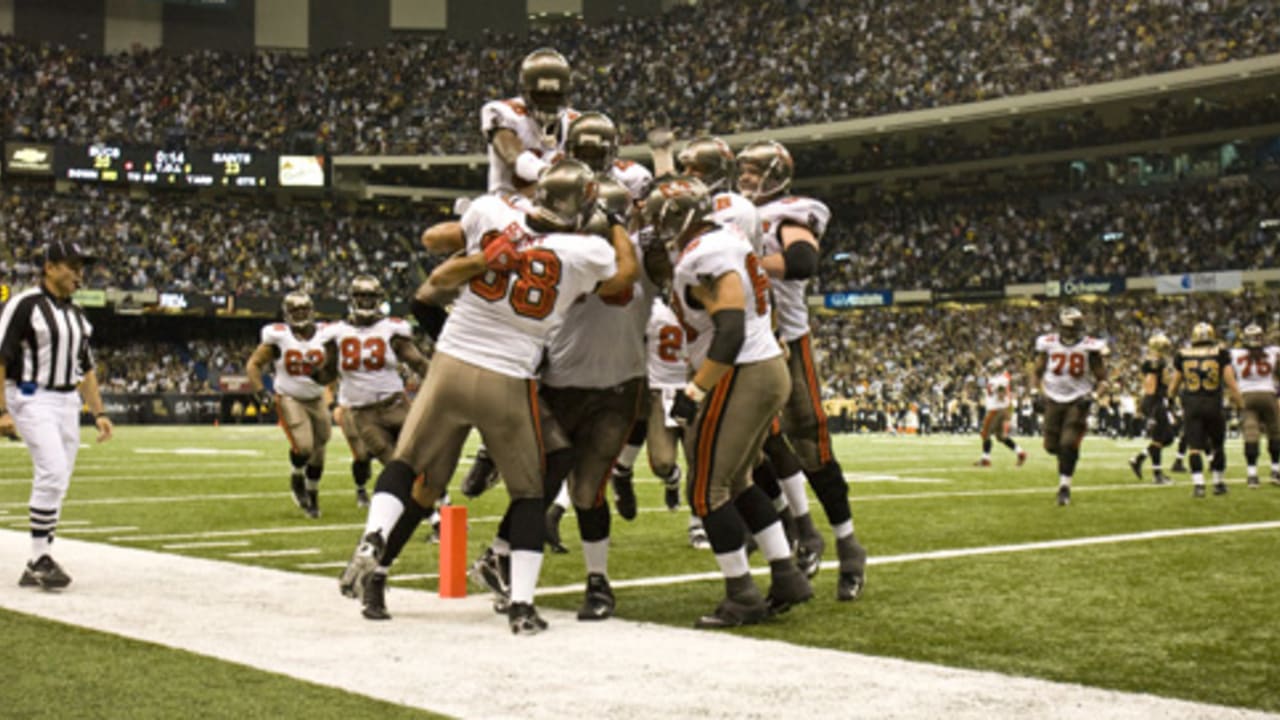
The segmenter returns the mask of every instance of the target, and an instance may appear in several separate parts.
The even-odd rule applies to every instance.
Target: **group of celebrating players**
[[[297,292],[284,300],[284,322],[267,326],[249,364],[251,382],[262,390],[262,369],[274,361],[277,412],[289,438],[294,500],[315,518],[331,399],[353,450],[358,502],[369,507],[366,527],[339,584],[342,593],[360,599],[366,619],[387,619],[386,574],[416,529],[442,503],[470,430],[478,430],[484,446],[462,491],[473,497],[500,477],[510,497],[501,525],[472,573],[490,587],[514,634],[536,633],[546,628],[533,603],[545,547],[560,548],[559,518],[574,508],[587,575],[580,621],[612,617],[616,600],[608,579],[611,479],[619,516],[636,517],[631,470],[643,443],[673,511],[680,503],[680,480],[690,511],[690,541],[710,548],[725,579],[725,597],[694,624],[715,629],[759,622],[809,600],[826,544],[810,513],[808,484],[831,525],[838,562],[837,600],[856,600],[864,588],[867,553],[856,539],[846,480],[832,449],[810,338],[805,285],[818,269],[818,246],[831,215],[823,202],[789,193],[794,163],[779,142],[754,142],[735,154],[717,137],[698,138],[674,154],[669,132],[650,134],[654,170],[617,158],[618,131],[606,114],[570,110],[571,67],[557,51],[542,48],[524,59],[518,97],[489,102],[481,109],[481,127],[489,142],[489,193],[464,204],[460,219],[434,225],[421,238],[429,252],[450,254],[411,298],[410,309],[435,346],[429,369],[405,322],[384,315],[382,290],[371,276],[353,281],[348,320],[318,326],[309,297]],[[1035,373],[1046,395],[1045,447],[1059,460],[1059,504],[1067,504],[1091,394],[1105,375],[1105,344],[1084,335],[1079,310],[1064,310],[1058,333],[1038,338]],[[1210,353],[1198,335],[1178,358],[1168,392],[1181,387],[1185,396],[1237,390],[1230,362]],[[1193,472],[1203,451],[1222,457],[1218,427],[1185,403]],[[749,545],[769,562],[770,584],[762,593],[749,573]],[[396,366],[404,362],[425,379],[409,401]],[[989,461],[991,430],[1025,459],[1025,453],[1005,436],[1001,419],[987,417],[984,452]],[[1270,414],[1273,458],[1280,446],[1273,387]],[[370,498],[371,457],[383,463]],[[688,475],[682,478],[676,452],[683,444]]]

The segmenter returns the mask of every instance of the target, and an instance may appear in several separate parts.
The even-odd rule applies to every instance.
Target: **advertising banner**
[[[1183,294],[1197,292],[1226,292],[1238,290],[1243,286],[1243,275],[1241,271],[1226,271],[1207,273],[1190,273],[1179,275],[1161,275],[1156,277],[1156,290],[1158,294]]]
[[[834,293],[825,294],[823,305],[829,309],[850,309],[864,307],[878,307],[891,305],[893,301],[893,292],[886,290],[865,290]]]
[[[1123,277],[1086,277],[1088,278],[1061,280],[1052,280],[1045,283],[1044,295],[1051,298],[1084,295],[1095,295],[1118,294],[1125,291],[1125,281]]]

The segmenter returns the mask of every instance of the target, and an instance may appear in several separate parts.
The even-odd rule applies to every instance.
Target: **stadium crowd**
[[[297,131],[313,132],[326,150],[337,153],[454,153],[484,149],[476,112],[483,99],[512,95],[511,70],[530,49],[545,45],[562,49],[578,71],[575,105],[611,112],[627,140],[642,138],[645,125],[664,115],[680,137],[708,130],[719,134],[876,115],[1082,85],[1262,55],[1280,50],[1280,11],[1274,3],[1257,0],[1214,0],[1117,3],[1087,0],[884,3],[823,1],[744,4],[723,0],[707,0],[651,18],[628,18],[594,26],[571,23],[533,29],[526,37],[491,36],[476,42],[424,37],[393,42],[382,48],[335,50],[312,56],[263,51],[243,55],[206,51],[175,54],[156,50],[100,55],[0,38],[0,68],[8,81],[0,89],[1,134],[41,141],[165,143],[169,130],[179,128],[194,146],[280,149],[288,146]]]

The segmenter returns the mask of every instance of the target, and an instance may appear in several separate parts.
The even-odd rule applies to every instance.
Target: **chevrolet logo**
[[[47,167],[49,159],[49,152],[35,147],[22,147],[15,150],[11,156],[11,164],[27,167]]]

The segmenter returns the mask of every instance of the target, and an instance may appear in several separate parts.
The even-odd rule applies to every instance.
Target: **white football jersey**
[[[393,347],[393,338],[400,337],[412,340],[411,328],[407,322],[399,318],[388,317],[366,326],[353,324],[345,320],[328,324],[318,334],[326,343],[332,341],[336,346],[339,381],[339,404],[357,408],[375,403],[395,394],[404,392],[404,382],[397,370],[399,361]]]
[[[493,203],[473,204],[462,220],[468,253],[478,252],[483,235],[493,229],[505,230],[525,256],[521,272],[500,274],[490,270],[464,285],[436,346],[436,351],[507,376],[523,378],[534,378],[549,336],[560,326],[569,307],[582,296],[593,292],[598,284],[618,271],[613,247],[594,236],[559,233],[537,236],[524,223],[522,214],[515,219]]]
[[[693,298],[690,290],[695,286],[707,284],[729,272],[736,272],[740,278],[747,303],[745,310],[745,339],[734,364],[758,362],[781,355],[782,351],[772,332],[768,279],[749,245],[739,233],[730,228],[718,228],[696,238],[681,252],[674,269],[672,308],[680,319],[685,332],[690,364],[695,369],[705,361],[712,339],[714,326],[710,316]]]
[[[986,397],[985,406],[988,411],[1007,409],[1010,405],[1010,398],[1011,376],[1007,371],[998,373],[989,377],[986,386]]]
[[[789,196],[774,200],[758,208],[765,256],[782,253],[784,249],[780,234],[781,227],[786,223],[795,223],[808,228],[820,244],[830,218],[830,211],[824,203],[814,199],[796,196]],[[809,333],[809,320],[806,293],[807,280],[784,280],[775,278],[772,282],[776,302],[778,307],[779,337],[788,343]]]
[[[1057,334],[1047,334],[1038,337],[1035,343],[1035,352],[1047,354],[1047,362],[1042,378],[1045,395],[1056,402],[1069,403],[1081,399],[1092,392],[1095,380],[1090,367],[1090,355],[1105,352],[1106,344],[1102,340],[1087,336],[1072,345],[1063,344]]]
[[[487,102],[481,109],[481,128],[486,138],[490,138],[494,131],[504,128],[514,131],[525,149],[550,162],[562,151],[569,124],[580,114],[570,109],[561,113],[551,134],[547,133],[527,110],[523,99],[516,97]],[[489,167],[487,192],[502,194],[516,193],[514,170],[501,160],[490,142],[487,150]]]
[[[685,332],[674,312],[661,298],[654,298],[646,330],[648,385],[652,389],[682,388],[687,384],[689,377],[689,368],[685,346]]]
[[[732,226],[738,229],[750,242],[753,252],[762,259],[765,255],[763,246],[762,229],[758,211],[755,205],[745,197],[735,192],[724,192],[713,196],[713,218],[718,224]]]
[[[644,273],[640,272],[641,277],[628,292],[606,299],[592,292],[570,306],[560,327],[548,340],[548,364],[542,375],[542,382],[550,387],[608,388],[645,375],[646,365],[644,334],[651,305],[657,290]],[[591,235],[590,240],[610,246],[607,241]],[[636,239],[632,237],[633,248],[640,253]]]
[[[311,373],[323,365],[325,357],[324,342],[322,338],[323,323],[317,326],[310,339],[298,338],[286,323],[274,323],[263,327],[260,334],[261,344],[270,346],[276,349],[274,365],[274,391],[299,400],[312,400],[323,395],[324,387],[311,379]]]
[[[652,172],[642,164],[628,160],[616,160],[610,170],[609,175],[616,181],[628,190],[629,195],[633,201],[644,200],[652,187],[653,177]]]
[[[1280,362],[1280,347],[1269,346],[1262,349],[1261,357],[1255,360],[1247,348],[1232,348],[1230,354],[1240,392],[1245,393],[1276,393],[1275,371]]]

